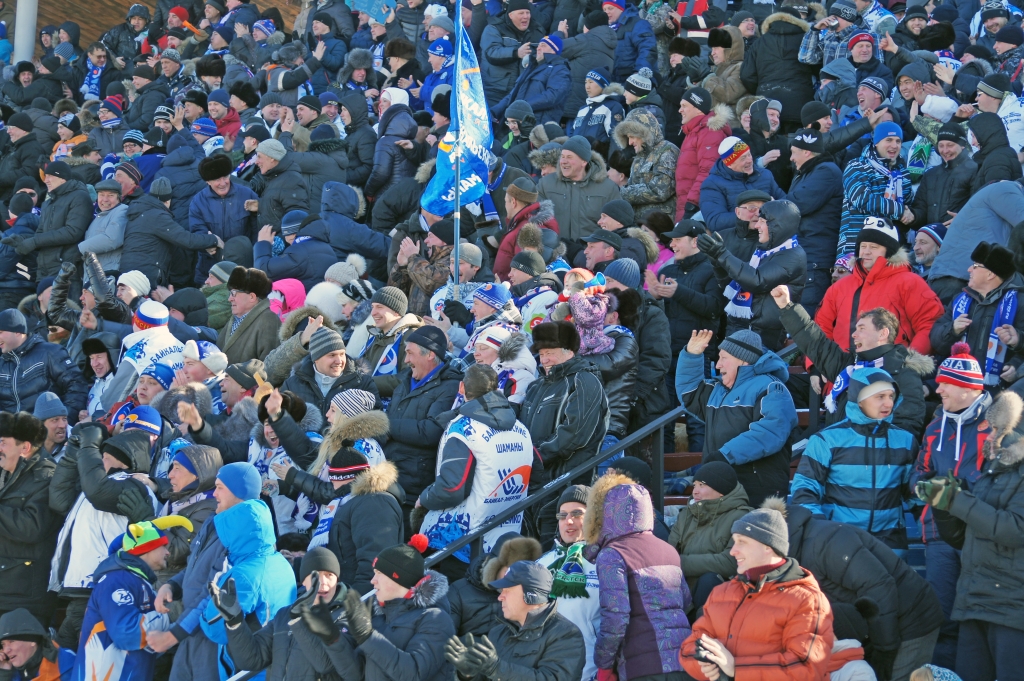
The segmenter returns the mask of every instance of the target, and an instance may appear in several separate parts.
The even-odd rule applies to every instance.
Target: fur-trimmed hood
[[[201,416],[205,417],[210,415],[213,411],[212,396],[209,390],[202,382],[191,382],[182,388],[174,388],[160,393],[149,405],[155,408],[165,420],[176,425],[180,422],[177,412],[177,403],[186,402],[195,406]]]
[[[213,426],[215,432],[227,440],[240,440],[247,439],[253,427],[258,424],[258,404],[252,396],[245,396],[231,410],[230,416],[225,420]]]
[[[540,543],[532,537],[513,537],[503,542],[497,555],[493,555],[486,559],[481,569],[481,580],[483,587],[491,590],[490,583],[499,579],[498,574],[501,569],[510,567],[514,563],[520,561],[535,561],[540,558],[543,553]]]
[[[398,482],[398,469],[391,461],[385,461],[375,466],[371,466],[368,470],[359,473],[350,486],[350,495],[355,496],[388,493],[390,488]]]
[[[335,423],[324,436],[318,451],[318,455],[308,470],[310,474],[315,475],[319,474],[321,466],[343,447],[352,445],[356,440],[367,439],[376,439],[381,446],[389,434],[389,421],[384,412],[377,410],[370,410],[349,419],[339,415]]]
[[[777,12],[766,17],[762,24],[761,28],[762,34],[767,34],[771,26],[777,22],[790,24],[800,29],[802,33],[807,33],[810,29],[810,25],[805,21],[785,12]]]
[[[317,407],[306,402],[306,413],[297,425],[300,431],[319,433],[322,427],[324,419]],[[258,422],[250,430],[249,437],[255,439],[258,444],[264,448],[270,448],[265,438],[263,428],[263,424]]]
[[[616,472],[609,472],[599,478],[592,489],[584,522],[584,537],[589,545],[600,545],[606,540],[633,533],[653,530],[654,524],[653,507],[648,493],[644,488],[636,484],[628,477]]]
[[[498,351],[498,362],[507,363],[512,361],[524,350],[529,351],[529,339],[527,335],[522,333],[513,333],[502,345]]]
[[[896,253],[887,259],[888,266],[897,267],[911,264],[908,251],[904,247],[900,247]]]
[[[912,349],[908,349],[904,364],[906,368],[923,377],[932,373],[935,369],[935,360],[931,357],[920,353]]]
[[[627,228],[627,235],[632,238],[637,239],[643,245],[648,262],[652,263],[656,261],[660,254],[658,247],[653,237],[641,228],[637,227]]]
[[[624,120],[616,126],[613,132],[616,141],[620,147],[625,149],[629,146],[628,137],[632,136],[639,138],[643,141],[643,149],[645,153],[653,152],[661,143],[664,139],[660,124],[655,116],[648,110],[644,108],[638,108],[629,112]]]
[[[537,149],[532,151],[528,154],[528,158],[531,164],[536,168],[541,169],[546,166],[558,167],[561,150],[561,148],[555,148],[551,149]]]
[[[537,202],[538,207],[528,218],[527,223],[542,227],[544,223],[550,220],[554,220],[555,215],[553,201],[544,199]]]
[[[372,599],[372,606],[375,614],[383,614],[386,607],[393,604],[412,609],[424,609],[441,606],[442,601],[446,599],[449,589],[449,584],[447,578],[438,572],[428,569],[423,579],[410,589],[409,595],[404,599],[398,599],[390,601],[383,606],[380,605],[376,598]]]
[[[327,315],[316,306],[307,304],[295,309],[287,315],[280,328],[279,333],[279,338],[282,343],[295,335],[301,322],[309,317],[315,318],[322,315],[324,317],[323,326],[331,329],[337,331],[335,324],[329,319]]]
[[[1024,426],[1021,422],[1024,414],[1024,400],[1013,391],[1004,391],[987,410],[986,417],[993,430],[983,447],[983,453],[986,460],[990,460],[1007,467],[1011,467],[1024,460]]]
[[[415,174],[414,179],[420,184],[426,185],[433,175],[436,163],[436,158],[427,161],[419,165]]]
[[[598,152],[592,152],[591,159],[587,167],[587,175],[584,182],[591,183],[600,183],[607,179],[607,166],[604,158]],[[556,166],[559,178],[566,181],[560,166]]]

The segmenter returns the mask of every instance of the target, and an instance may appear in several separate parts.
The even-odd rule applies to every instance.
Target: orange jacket
[[[704,606],[703,615],[698,619],[680,651],[680,661],[687,673],[697,680],[706,680],[695,657],[696,643],[703,633],[722,642],[735,658],[735,681],[827,681],[829,663],[834,642],[830,604],[813,576],[792,558],[786,564],[765,576],[757,586],[738,576],[715,588]]]
[[[858,261],[853,272],[828,289],[815,316],[815,320],[825,333],[846,352],[850,350],[850,338],[859,314],[881,306],[898,317],[900,328],[894,343],[907,346],[924,355],[931,354],[929,335],[934,322],[944,314],[944,308],[938,297],[923,278],[911,271],[906,252],[902,249],[885,263],[877,262],[870,272],[865,272]],[[856,299],[856,310],[852,309]]]

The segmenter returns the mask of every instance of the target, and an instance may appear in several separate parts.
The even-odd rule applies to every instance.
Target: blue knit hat
[[[266,19],[258,21],[253,23],[253,29],[258,29],[264,33],[268,38],[276,32],[276,27],[272,20]]]
[[[260,474],[254,466],[246,462],[236,462],[224,466],[218,471],[217,478],[235,496],[244,501],[258,499],[262,488],[262,483]]]
[[[428,54],[436,56],[450,57],[453,53],[453,47],[450,41],[446,38],[441,37],[435,40],[431,43],[428,49]]]
[[[611,81],[609,70],[603,67],[598,67],[587,72],[585,78],[593,81],[602,87],[607,87]]]
[[[551,34],[541,39],[540,43],[545,44],[555,52],[555,54],[561,54],[563,47],[563,42],[560,36],[556,34]]]
[[[210,137],[216,136],[218,134],[215,122],[211,119],[207,118],[198,118],[192,125],[190,129],[192,133],[198,133]]]
[[[604,273],[606,278],[613,279],[632,289],[637,289],[641,283],[641,274],[639,266],[632,258],[620,258],[613,261],[605,268]]]
[[[174,379],[174,370],[170,367],[164,364],[158,362],[154,362],[142,372],[141,376],[149,376],[158,382],[165,390],[169,389]]]
[[[499,310],[503,308],[507,302],[511,300],[511,294],[508,288],[500,284],[488,283],[476,289],[474,293],[474,298],[478,299],[493,308]]]
[[[922,233],[928,236],[940,246],[941,246],[946,235],[948,228],[941,223],[932,223],[919,228],[918,233]]]
[[[66,407],[55,393],[47,391],[40,394],[35,403],[33,417],[41,421],[55,417],[68,415],[68,411]]]
[[[0,312],[0,331],[25,334],[28,334],[27,321],[23,313],[15,308],[10,308]]]
[[[208,94],[207,98],[208,102],[216,102],[226,107],[230,107],[230,96],[227,90],[220,88],[214,90]]]
[[[172,466],[175,462],[184,468],[193,475],[198,475],[195,467],[193,463],[184,452],[183,450],[179,450],[175,455],[172,461]]]
[[[127,416],[124,421],[124,430],[133,429],[141,429],[148,433],[155,435],[160,435],[162,430],[162,418],[156,409],[147,405],[142,405],[133,409]],[[167,368],[170,373],[173,381],[173,373],[169,368],[164,365],[154,363],[152,366],[157,366]],[[170,382],[163,387],[169,388]],[[149,375],[144,372],[144,375]]]
[[[874,131],[872,140],[874,144],[877,144],[887,137],[896,137],[902,141],[903,139],[903,132],[901,127],[894,122],[883,122],[878,124]]]

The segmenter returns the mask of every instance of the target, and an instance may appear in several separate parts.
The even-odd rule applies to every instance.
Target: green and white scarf
[[[556,541],[556,550],[559,557],[547,568],[553,572],[553,585],[551,593],[551,598],[585,598],[590,596],[586,588],[587,580],[587,571],[582,552],[586,545],[586,541],[580,541],[566,547]]]

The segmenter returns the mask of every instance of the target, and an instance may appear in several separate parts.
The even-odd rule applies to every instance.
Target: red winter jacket
[[[675,173],[677,203],[676,220],[682,219],[687,202],[699,205],[700,187],[719,157],[718,151],[719,145],[731,132],[728,122],[731,117],[731,108],[721,103],[708,114],[691,120],[682,127],[685,137],[681,145]]]
[[[225,140],[231,139],[235,140],[241,129],[241,123],[239,115],[234,108],[229,108],[224,117],[215,121],[217,129],[219,135],[223,136]]]
[[[554,217],[553,203],[547,199],[541,202],[528,205],[508,220],[508,231],[501,241],[499,249],[495,256],[493,267],[494,273],[503,281],[507,281],[512,259],[521,250],[516,243],[519,232],[522,226],[528,223],[532,223],[542,228],[548,228],[558,233],[559,229],[558,224]]]
[[[924,355],[932,354],[929,336],[933,324],[944,314],[943,305],[924,279],[911,270],[906,250],[901,249],[883,265],[877,262],[870,272],[865,272],[858,259],[853,272],[829,288],[815,316],[815,320],[825,333],[846,352],[851,347],[851,336],[859,314],[881,306],[895,314],[901,325],[895,342],[909,347]]]

